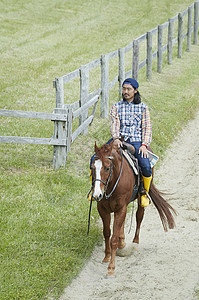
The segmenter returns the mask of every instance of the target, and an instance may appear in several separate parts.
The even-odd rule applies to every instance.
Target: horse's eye
[[[107,172],[111,169],[108,167],[106,167],[105,170]]]

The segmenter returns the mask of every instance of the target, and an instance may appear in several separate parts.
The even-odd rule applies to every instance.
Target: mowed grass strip
[[[92,154],[95,140],[100,146],[110,138],[110,120],[101,120],[98,113],[89,131],[89,136],[80,136],[72,145],[66,167],[56,172],[52,171],[52,147],[25,145],[0,145],[0,232],[1,236],[0,255],[0,299],[46,299],[51,296],[57,299],[65,287],[79,271],[97,243],[102,241],[101,231],[98,227],[98,216],[95,204],[93,205],[90,236],[86,237],[89,204],[85,197],[90,187],[89,174],[89,159]],[[193,2],[169,1],[142,1],[132,3],[116,1],[67,1],[43,2],[11,1],[1,2],[1,46],[0,59],[1,63],[0,100],[1,108],[52,112],[55,105],[55,96],[52,86],[52,81],[55,76],[63,75],[98,57],[103,53],[109,52],[127,44],[135,38],[187,8]],[[192,46],[191,53],[183,52],[183,59],[173,59],[173,66],[165,65],[162,74],[153,73],[153,82],[146,82],[140,77],[140,90],[144,100],[150,107],[153,129],[153,150],[162,157],[165,150],[178,132],[189,119],[193,117],[198,105],[199,86],[198,81],[199,55],[198,46]],[[2,117],[0,127],[1,135],[13,135],[47,137],[53,135],[53,123],[42,121],[32,121],[7,118]],[[118,100],[117,88],[111,95],[110,105]],[[75,98],[76,94],[78,99],[78,93],[74,90],[70,95]],[[75,89],[73,84],[70,89]]]
[[[8,176],[1,176],[1,186],[2,186],[0,207],[1,209],[1,226],[0,230],[1,238],[1,270],[0,291],[1,299],[41,299],[52,290],[53,294],[64,288],[65,284],[71,280],[77,273],[80,269],[84,261],[89,255],[92,248],[99,239],[99,234],[96,228],[92,226],[90,237],[86,239],[87,223],[87,214],[85,197],[87,190],[87,184],[84,179],[66,176],[65,169],[57,173],[51,172],[44,174],[12,174],[8,180]]]

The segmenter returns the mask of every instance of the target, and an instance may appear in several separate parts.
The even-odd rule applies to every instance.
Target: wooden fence
[[[162,72],[163,60],[163,56],[164,52],[167,52],[167,63],[172,65],[173,50],[174,44],[178,45],[177,57],[181,59],[183,50],[183,42],[186,37],[187,39],[186,49],[190,52],[192,40],[192,31],[193,33],[193,44],[198,45],[198,17],[199,1],[196,1],[184,11],[148,32],[137,38],[125,47],[106,54],[74,71],[56,79],[54,82],[54,86],[56,89],[56,103],[57,107],[67,107],[70,123],[68,127],[67,142],[67,151],[69,151],[71,142],[81,133],[87,133],[88,124],[93,120],[87,118],[87,110],[86,103],[89,103],[96,98],[101,98],[101,118],[108,118],[109,110],[109,92],[115,85],[119,83],[119,97],[122,93],[122,83],[126,77],[132,77],[138,80],[139,70],[146,66],[146,76],[147,80],[151,80],[152,76],[152,63],[155,58],[157,58],[157,72]],[[78,77],[80,81],[80,99],[74,103],[70,104],[64,104],[64,84],[70,82]],[[101,88],[90,93],[89,92],[89,71],[99,66],[101,67]],[[109,81],[109,67],[113,58],[118,58],[119,71],[116,75],[113,80]],[[130,51],[132,51],[132,69],[125,71],[125,54]],[[72,135],[72,122],[73,118],[79,116],[79,128]],[[147,50],[145,59],[141,61],[139,59],[141,47],[145,41]],[[167,42],[163,44],[163,36],[165,28],[167,31]],[[155,37],[157,40],[157,50],[153,52],[153,41]],[[184,26],[184,20],[187,15],[187,23],[186,32],[183,34]],[[176,22],[178,30],[175,37],[174,26]],[[78,114],[73,110],[77,109]]]
[[[4,137],[0,136],[0,143],[20,143],[54,145],[53,160],[53,167],[56,169],[65,165],[67,157],[67,153],[70,149],[71,142],[75,140],[79,134],[88,132],[88,126],[92,123],[98,102],[100,96],[101,100],[100,109],[102,118],[108,118],[109,110],[109,92],[115,85],[119,83],[119,97],[122,93],[122,83],[125,78],[130,77],[138,79],[139,71],[146,66],[146,76],[147,80],[151,80],[152,76],[152,62],[157,57],[157,72],[162,72],[163,60],[163,54],[167,51],[167,63],[172,65],[173,47],[177,42],[178,48],[177,55],[178,59],[182,57],[184,39],[187,38],[186,50],[190,52],[192,40],[192,31],[193,33],[193,44],[198,45],[198,19],[199,1],[196,1],[183,12],[170,19],[166,22],[149,31],[136,39],[126,46],[107,54],[103,55],[99,58],[85,65],[74,71],[56,79],[53,83],[56,90],[56,107],[53,114],[33,112],[25,112],[4,110],[0,110],[0,116],[32,118],[46,119],[54,121],[54,134],[52,138],[47,139],[24,137]],[[80,99],[71,104],[64,104],[64,84],[75,79],[79,77],[80,87]],[[89,93],[89,74],[91,70],[100,66],[101,70],[101,88]],[[109,66],[113,58],[118,58],[119,71],[115,76],[113,80],[109,81]],[[130,70],[125,71],[125,56],[130,50],[132,53],[132,66]],[[140,50],[143,45],[144,42],[147,48],[145,60],[140,61]],[[79,126],[73,133],[73,120],[78,117],[79,119]],[[168,30],[167,39],[165,45],[163,39],[164,30]],[[157,41],[157,50],[153,52],[153,43],[155,37]],[[184,34],[184,20],[187,15],[187,24],[186,31]],[[174,26],[177,21],[177,33],[175,37]],[[93,106],[92,112],[89,117],[88,110]]]
[[[60,167],[65,165],[67,156],[67,152],[70,148],[70,144],[69,141],[74,141],[75,138],[92,122],[96,108],[96,105],[99,99],[99,96],[96,96],[89,100],[91,101],[86,102],[84,106],[72,113],[72,109],[70,106],[60,107],[55,108],[54,112],[52,113],[31,112],[0,109],[0,116],[11,117],[27,118],[36,119],[49,120],[54,121],[54,133],[52,137],[48,138],[25,137],[11,136],[0,136],[0,143],[11,143],[32,144],[49,145],[54,146],[53,157],[53,167],[56,171]],[[92,106],[93,104],[93,110],[91,116],[88,117],[82,125],[78,127],[76,131],[72,135],[72,119],[77,117],[83,112]]]

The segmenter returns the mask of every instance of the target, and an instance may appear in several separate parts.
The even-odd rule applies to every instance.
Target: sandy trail
[[[104,253],[104,245],[101,247],[96,247],[90,260],[85,266],[77,279],[74,280],[70,286],[66,288],[61,300],[92,299],[125,299],[146,300],[144,299],[171,300],[196,299],[194,295],[194,290],[199,282],[199,191],[198,187],[199,181],[199,111],[195,119],[190,121],[168,150],[166,157],[161,166],[155,175],[155,181],[156,185],[160,190],[168,192],[169,196],[165,197],[178,212],[176,219],[176,228],[166,233],[164,231],[156,208],[152,205],[145,210],[145,214],[141,229],[139,250],[126,257],[116,257],[116,277],[107,279],[105,277],[107,265],[101,263]],[[127,233],[129,228],[130,220],[129,215],[126,222],[126,237],[127,247],[131,248],[135,227],[135,217],[134,217],[132,230],[130,234]]]

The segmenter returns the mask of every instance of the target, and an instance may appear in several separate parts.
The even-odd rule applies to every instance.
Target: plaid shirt
[[[130,142],[140,141],[143,144],[147,146],[151,143],[152,135],[152,130],[150,117],[149,110],[147,105],[141,102],[140,104],[134,104],[133,102],[129,103],[130,102],[122,100],[112,106],[110,114],[111,116],[111,134],[113,138],[119,138],[123,136],[125,140],[130,139]]]

